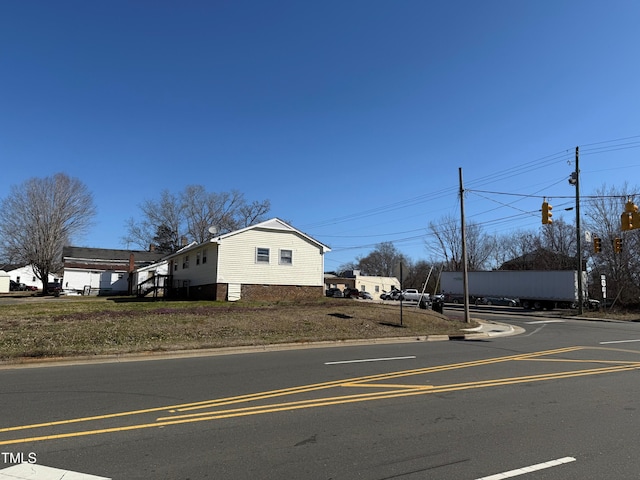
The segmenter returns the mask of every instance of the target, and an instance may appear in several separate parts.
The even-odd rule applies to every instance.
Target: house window
[[[205,247],[202,252],[202,264],[206,264],[207,262],[207,250]]]
[[[201,261],[201,252],[197,252],[196,255],[196,265],[200,265]]]
[[[189,256],[187,255],[186,254],[183,258],[183,263],[182,268],[184,269],[188,269],[189,267]]]
[[[269,256],[270,252],[268,248],[257,248],[256,251],[256,262],[259,263],[269,263]]]
[[[375,287],[375,293],[378,293],[379,291],[379,287],[377,284]]]
[[[280,250],[280,264],[283,265],[292,265],[292,250]]]

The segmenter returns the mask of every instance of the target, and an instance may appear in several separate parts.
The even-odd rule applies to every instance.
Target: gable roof
[[[134,254],[135,263],[149,263],[159,261],[165,254],[154,252],[129,250],[109,249],[93,248],[66,246],[63,249],[63,260],[68,259],[96,261],[96,260],[129,262],[130,255]]]
[[[211,238],[209,241],[198,244],[194,242],[174,253],[163,258],[169,259],[178,255],[186,252],[200,246],[212,243],[216,244],[220,244],[222,240],[238,235],[251,230],[264,230],[288,232],[294,233],[300,236],[310,243],[315,245],[321,249],[323,254],[332,251],[328,246],[316,240],[310,236],[300,231],[283,221],[277,218],[272,218],[272,219],[218,236]]]

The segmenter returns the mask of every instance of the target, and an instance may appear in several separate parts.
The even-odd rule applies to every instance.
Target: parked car
[[[464,295],[459,295],[450,293],[446,293],[445,295],[444,293],[444,301],[448,303],[460,304],[464,303]]]
[[[388,292],[384,291],[383,292],[379,297],[383,300],[398,300],[400,299],[401,291],[395,288],[392,288],[392,290]]]
[[[407,301],[412,301],[416,302],[423,301],[429,302],[429,293],[423,293],[415,289],[404,289],[401,294],[401,299]]]
[[[27,285],[25,288],[25,290],[32,291],[37,291],[38,289],[38,287],[30,285]]]
[[[373,298],[371,294],[365,291],[361,291],[359,295],[360,297],[361,298],[367,300],[372,300]]]
[[[49,282],[47,285],[47,291],[46,293],[50,295],[58,296],[60,295],[62,291],[61,284],[56,282]]]
[[[20,284],[12,280],[10,280],[10,291],[19,291],[23,289],[20,286]]]
[[[347,298],[359,298],[360,294],[360,291],[354,288],[346,287],[343,292],[344,297]]]
[[[483,297],[478,299],[477,304],[490,305],[505,306],[509,306],[513,307],[517,306],[516,300],[504,297]]]
[[[344,297],[343,296],[343,292],[338,288],[328,288],[325,293],[327,297],[340,298]]]

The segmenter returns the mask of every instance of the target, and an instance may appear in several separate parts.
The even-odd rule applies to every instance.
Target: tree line
[[[93,224],[96,212],[93,196],[86,186],[80,180],[60,172],[50,177],[29,179],[19,185],[11,186],[8,196],[0,201],[0,257],[4,263],[27,265],[33,266],[34,272],[43,285],[43,293],[46,292],[49,274],[62,271],[62,250],[87,232]],[[242,193],[234,190],[229,192],[210,192],[202,185],[189,185],[176,194],[166,190],[162,191],[158,199],[145,200],[140,206],[139,216],[125,220],[126,233],[122,240],[128,247],[132,244],[144,250],[152,248],[162,253],[174,253],[187,242],[203,242],[212,235],[210,228],[221,234],[261,222],[270,209],[270,200],[248,201]]]
[[[591,298],[602,298],[601,276],[605,276],[607,287],[607,299],[619,305],[640,305],[640,229],[622,232],[620,217],[630,191],[638,191],[636,187],[630,188],[626,183],[620,187],[601,187],[593,194],[581,200],[581,233],[589,232],[591,236],[601,238],[601,252],[594,252],[593,242],[582,236],[581,241],[582,264],[589,274],[589,291]],[[576,270],[578,263],[577,254],[578,250],[576,226],[561,219],[535,229],[513,231],[502,234],[492,234],[486,231],[481,224],[471,222],[465,225],[468,270],[488,270],[499,269],[522,270]],[[407,272],[403,284],[405,288],[422,288],[428,277],[427,291],[434,292],[438,291],[438,275],[440,271],[462,271],[462,232],[459,218],[450,215],[428,223],[429,235],[425,245],[429,259],[414,261],[398,251],[390,241],[379,244],[371,252],[339,267],[338,273],[356,269],[367,275],[394,276],[398,264],[402,262]],[[621,239],[623,248],[620,252],[615,252],[614,243],[616,238]]]
[[[60,172],[50,177],[29,179],[22,184],[10,187],[10,194],[0,202],[0,255],[5,262],[31,265],[45,288],[49,274],[62,271],[62,248],[76,240],[92,226],[96,211],[92,194],[81,181]],[[151,246],[161,253],[174,253],[187,242],[204,242],[213,235],[221,234],[261,222],[270,209],[270,200],[248,201],[240,191],[210,192],[202,185],[189,185],[179,192],[161,191],[158,198],[145,200],[140,206],[139,216],[126,219],[123,242],[147,251]],[[620,216],[630,191],[638,191],[625,184],[620,187],[602,187],[583,201],[582,229],[601,239],[602,249],[597,254],[586,240],[581,239],[582,261],[590,276],[590,295],[600,299],[600,277],[606,277],[608,298],[622,304],[640,304],[640,229],[621,232]],[[575,269],[577,264],[577,237],[576,226],[559,219],[535,230],[523,230],[501,234],[492,234],[485,231],[481,224],[471,223],[465,226],[467,243],[467,261],[469,270],[506,269]],[[368,275],[394,276],[394,270],[401,261],[406,268],[405,287],[421,288],[429,276],[428,290],[434,292],[438,287],[438,272],[445,270],[457,271],[462,269],[462,247],[460,221],[453,216],[447,216],[428,224],[430,235],[425,244],[429,259],[415,261],[405,256],[389,242],[379,244],[372,252],[340,267],[340,271],[357,269]],[[614,250],[615,238],[621,238],[623,247],[619,253]]]

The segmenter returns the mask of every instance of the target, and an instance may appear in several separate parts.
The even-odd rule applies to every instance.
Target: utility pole
[[[580,208],[579,169],[579,147],[576,145],[575,154],[575,178],[576,200],[576,225],[577,257],[577,268],[578,276],[577,280],[578,290],[578,314],[581,315],[584,313],[583,303],[584,305],[582,265],[581,231],[580,220]]]
[[[461,219],[461,230],[462,252],[463,283],[464,301],[464,319],[465,323],[470,323],[469,310],[468,279],[467,251],[466,244],[465,214],[464,207],[464,192],[462,170],[460,166],[459,171],[460,197]]]

